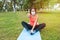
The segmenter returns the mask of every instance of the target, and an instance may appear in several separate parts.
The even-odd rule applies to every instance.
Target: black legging
[[[34,30],[38,31],[44,28],[46,25],[45,23],[41,23],[43,24],[36,25],[34,29]],[[22,22],[23,27],[27,30],[31,30],[32,28],[33,27],[29,24],[23,21]]]

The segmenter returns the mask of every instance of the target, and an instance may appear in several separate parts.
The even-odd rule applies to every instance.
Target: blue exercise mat
[[[23,29],[22,33],[21,33],[17,39],[18,40],[41,40],[41,36],[39,31],[33,35],[29,34],[31,33],[25,30],[27,29]]]

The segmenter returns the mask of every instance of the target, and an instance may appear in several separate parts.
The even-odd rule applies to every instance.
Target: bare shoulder
[[[38,18],[38,14],[36,14],[37,19]]]

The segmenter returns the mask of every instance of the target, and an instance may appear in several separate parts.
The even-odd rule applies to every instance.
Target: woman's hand
[[[26,14],[29,16],[27,17],[30,17],[30,13]]]
[[[31,33],[33,33],[33,30],[31,28]]]

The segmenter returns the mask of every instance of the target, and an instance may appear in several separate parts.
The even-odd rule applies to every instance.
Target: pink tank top
[[[33,26],[36,19],[36,16],[32,17],[34,16],[30,15],[30,25]],[[37,26],[37,23],[36,24]]]

